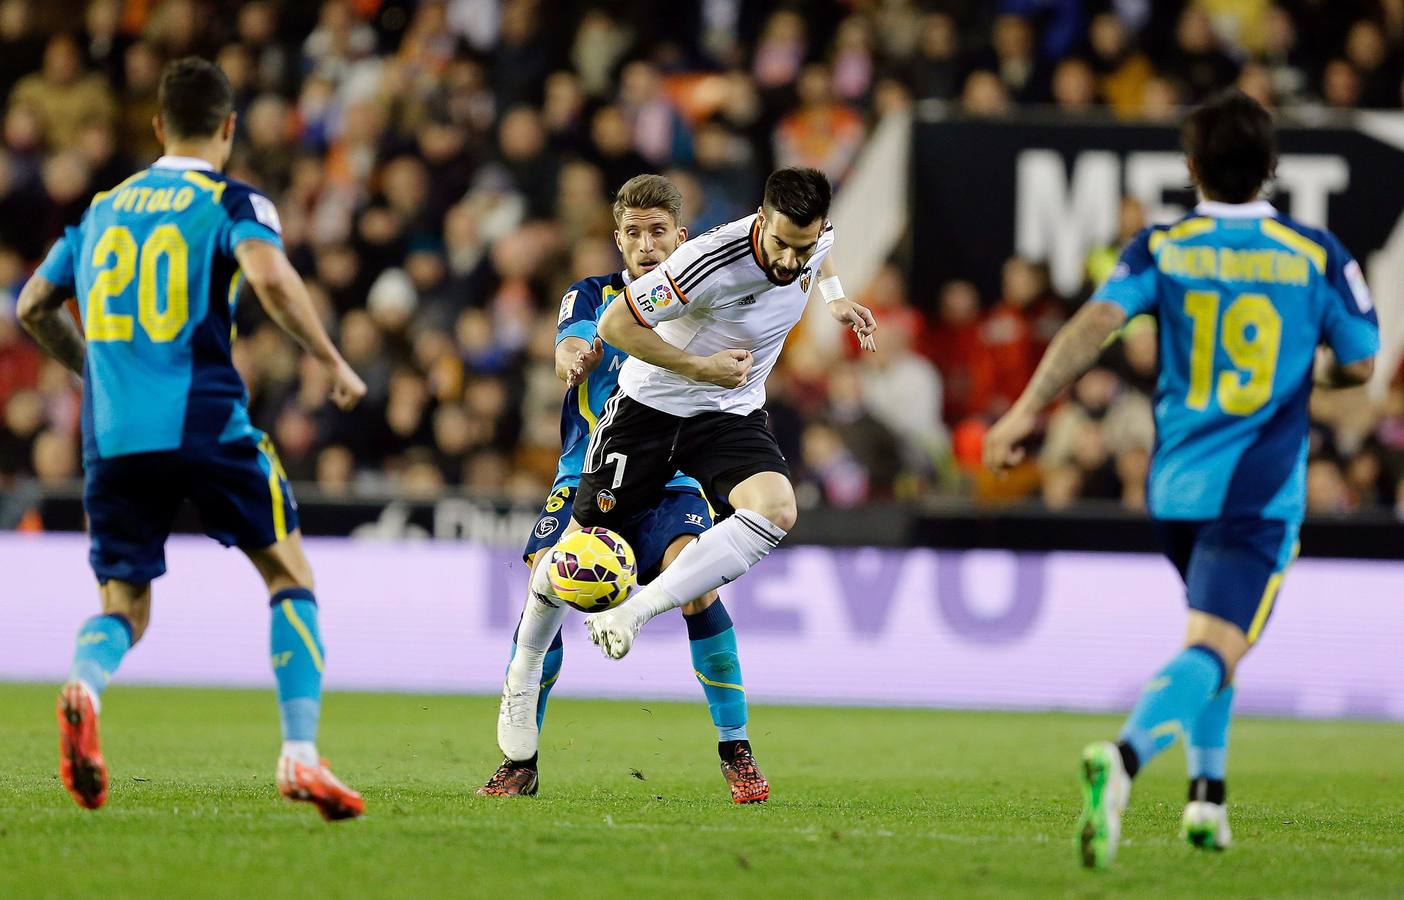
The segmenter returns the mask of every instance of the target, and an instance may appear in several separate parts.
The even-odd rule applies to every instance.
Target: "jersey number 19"
[[[104,232],[94,247],[91,263],[98,273],[86,299],[85,335],[88,341],[132,341],[134,332],[133,315],[109,310],[109,300],[122,298],[135,277],[137,281],[136,317],[152,343],[170,342],[178,336],[189,319],[188,279],[188,245],[175,224],[164,224],[155,228],[139,248],[130,230],[124,226],[111,226]],[[164,310],[158,296],[158,265],[164,256],[167,265]]]
[[[1217,345],[1220,341],[1234,369],[1220,372],[1217,379],[1217,400],[1224,413],[1248,417],[1270,401],[1280,349],[1282,318],[1266,295],[1248,293],[1237,296],[1224,311],[1220,328],[1220,296],[1217,292],[1191,291],[1185,295],[1185,311],[1193,323],[1190,363],[1190,383],[1185,403],[1189,408],[1199,411],[1207,409],[1215,387],[1214,366]]]

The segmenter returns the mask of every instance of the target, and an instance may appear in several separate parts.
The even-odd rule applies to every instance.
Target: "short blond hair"
[[[683,198],[677,186],[666,177],[654,174],[645,174],[632,177],[618,191],[613,206],[613,215],[617,228],[621,223],[626,209],[661,209],[673,219],[674,224],[680,224],[683,206]]]

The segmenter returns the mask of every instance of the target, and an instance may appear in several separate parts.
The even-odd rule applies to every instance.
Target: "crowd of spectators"
[[[890,109],[932,100],[971,115],[1001,115],[1024,103],[1054,104],[1066,114],[1161,119],[1231,83],[1276,107],[1401,106],[1404,0],[999,0],[816,0],[804,3],[721,0],[567,2],[563,0],[92,0],[0,0],[0,490],[24,478],[59,484],[79,476],[77,390],[69,375],[26,340],[13,319],[13,297],[49,244],[80,216],[92,196],[159,154],[150,126],[163,61],[195,52],[217,60],[235,86],[241,131],[228,174],[256,185],[279,204],[287,249],[340,345],[371,388],[366,404],[346,415],[325,404],[322,376],[264,316],[247,291],[239,304],[235,360],[248,385],[254,422],[274,435],[289,476],[332,496],[387,490],[425,497],[462,489],[538,502],[555,468],[562,387],[551,369],[555,302],[573,279],[620,266],[611,238],[610,191],[639,171],[664,171],[684,190],[686,224],[696,233],[753,210],[766,172],[780,164],[818,166],[842,189],[874,122]],[[1139,508],[1152,432],[1149,396],[1156,366],[1155,323],[1137,322],[1049,420],[1037,461],[1003,482],[985,480],[973,463],[982,428],[1015,397],[1075,299],[1055,296],[1040,264],[1010,258],[998,298],[960,280],[941,286],[930,309],[912,301],[900,259],[855,291],[876,310],[882,329],[877,355],[835,354],[798,335],[770,384],[772,422],[801,482],[803,502],[841,505],[951,493],[989,499],[1037,495],[1053,507],[1092,497]],[[1404,470],[1404,387],[1380,410],[1352,401],[1321,407],[1310,476],[1313,508],[1395,507]],[[1108,270],[1114,246],[1089,257],[1089,278]],[[1122,223],[1133,231],[1140,211],[1128,200]]]

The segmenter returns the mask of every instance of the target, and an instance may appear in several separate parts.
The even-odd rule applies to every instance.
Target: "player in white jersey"
[[[624,300],[605,309],[598,328],[603,339],[630,356],[589,444],[568,532],[587,526],[617,527],[635,510],[651,508],[676,470],[697,479],[723,519],[681,552],[667,570],[615,609],[586,618],[591,640],[616,660],[628,652],[639,629],[653,617],[737,579],[768,554],[793,526],[798,514],[788,466],[766,422],[764,381],[780,354],[785,339],[798,322],[817,283],[833,318],[853,328],[865,348],[872,349],[876,324],[870,311],[846,298],[827,258],[835,237],[827,216],[832,193],[825,175],[812,169],[784,168],[767,178],[762,206],[754,216],[721,226],[685,243],[662,264],[627,286]],[[532,590],[551,596],[544,568],[533,579]]]

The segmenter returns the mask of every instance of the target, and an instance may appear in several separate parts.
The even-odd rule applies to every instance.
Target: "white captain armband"
[[[845,299],[845,295],[840,280],[837,276],[831,276],[820,280],[818,286],[825,303],[829,304],[841,299]]]

